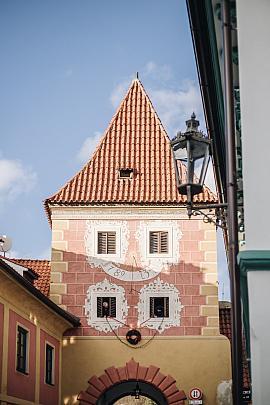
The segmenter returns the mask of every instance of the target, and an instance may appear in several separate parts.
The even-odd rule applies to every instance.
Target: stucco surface
[[[63,395],[62,400],[64,405],[76,404],[75,400],[79,392],[87,388],[89,377],[102,374],[106,368],[113,366],[120,367],[125,365],[132,357],[141,364],[146,366],[153,365],[159,367],[161,372],[166,375],[171,375],[176,381],[177,387],[187,393],[192,387],[200,387],[204,393],[204,405],[215,405],[216,397],[216,388],[221,381],[230,378],[230,352],[229,341],[223,337],[208,337],[156,338],[146,349],[134,350],[129,348],[112,338],[79,338],[71,337],[64,341],[63,352],[63,373],[62,377],[63,385]]]

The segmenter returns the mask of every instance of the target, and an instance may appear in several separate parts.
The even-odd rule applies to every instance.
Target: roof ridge
[[[167,137],[169,142],[170,142],[170,140],[169,135],[168,135],[166,130],[163,125],[159,116],[159,115],[155,109],[151,100],[148,94],[140,80],[137,78],[136,78],[132,81],[137,81],[140,86],[145,94],[148,101],[152,110],[152,111],[156,116],[157,117],[161,128],[164,132],[165,136]]]

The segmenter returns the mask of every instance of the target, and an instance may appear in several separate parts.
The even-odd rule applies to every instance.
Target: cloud
[[[189,79],[183,80],[179,83],[175,81],[172,70],[169,65],[159,65],[152,61],[148,61],[142,70],[142,77],[148,94],[169,136],[174,137],[179,130],[185,130],[185,122],[191,115],[193,111],[201,122],[201,129],[205,131],[204,120],[200,93],[199,88],[196,82]],[[131,76],[116,85],[111,94],[110,101],[114,108],[117,107],[125,95],[133,77]]]
[[[153,61],[149,61],[145,66],[145,67],[142,72],[144,77],[150,76],[152,80],[166,81],[170,80],[173,76],[171,67],[168,65],[158,65],[154,62]]]
[[[17,160],[3,159],[3,157],[0,161],[0,203],[10,201],[16,198],[20,194],[29,192],[35,185],[37,180],[37,174],[30,168],[23,165],[21,161]]]
[[[202,111],[201,98],[199,90],[195,83],[189,80],[185,80],[178,88],[161,88],[149,89],[149,95],[157,112],[158,113],[163,124],[168,133],[171,138],[180,130],[185,130],[185,122],[191,115],[193,111],[197,114],[197,118],[202,119],[203,116]]]
[[[101,132],[97,131],[95,131],[93,136],[87,137],[84,141],[78,153],[77,154],[77,159],[81,161],[81,162],[85,162],[89,160],[97,145],[101,137]]]
[[[112,92],[110,97],[110,101],[112,105],[114,108],[118,107],[118,106],[125,95],[130,84],[132,79],[132,77],[128,78],[130,79],[126,79],[117,85],[115,87]]]

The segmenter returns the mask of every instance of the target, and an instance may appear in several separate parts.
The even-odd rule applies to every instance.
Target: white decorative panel
[[[159,278],[153,282],[149,284],[144,286],[140,291],[139,295],[138,312],[138,321],[141,326],[150,328],[151,329],[156,329],[160,333],[169,328],[173,326],[180,326],[180,313],[183,307],[181,304],[178,290],[173,284],[165,283]],[[159,318],[149,318],[150,314],[150,297],[169,297],[169,317]]]
[[[103,281],[89,287],[87,291],[87,297],[85,301],[85,313],[87,317],[87,321],[88,325],[94,328],[99,331],[107,333],[120,327],[123,322],[124,324],[128,313],[128,306],[127,301],[125,297],[125,289],[122,287],[115,284],[110,283],[106,278]],[[116,297],[116,318],[114,319],[109,318],[109,319],[97,317],[97,297]]]
[[[165,271],[169,270],[169,265],[178,263],[180,259],[180,240],[182,237],[182,233],[180,229],[177,221],[154,220],[156,221],[140,221],[140,224],[136,234],[136,238],[138,241],[139,246],[140,262],[141,266],[146,269],[154,271],[156,276],[163,270]],[[150,254],[149,243],[149,235],[151,231],[163,231],[168,232],[168,253],[156,254]]]
[[[89,264],[93,266],[99,266],[103,268],[109,261],[113,261],[119,263],[124,263],[127,251],[128,250],[129,232],[127,224],[127,221],[113,221],[91,220],[86,221],[85,243],[85,247],[88,260]],[[98,254],[97,245],[97,238],[98,232],[116,232],[116,254]]]

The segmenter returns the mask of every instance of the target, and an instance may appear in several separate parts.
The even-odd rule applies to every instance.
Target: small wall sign
[[[189,392],[189,404],[194,405],[199,405],[203,404],[202,398],[203,394],[201,389],[197,388],[192,388]]]

